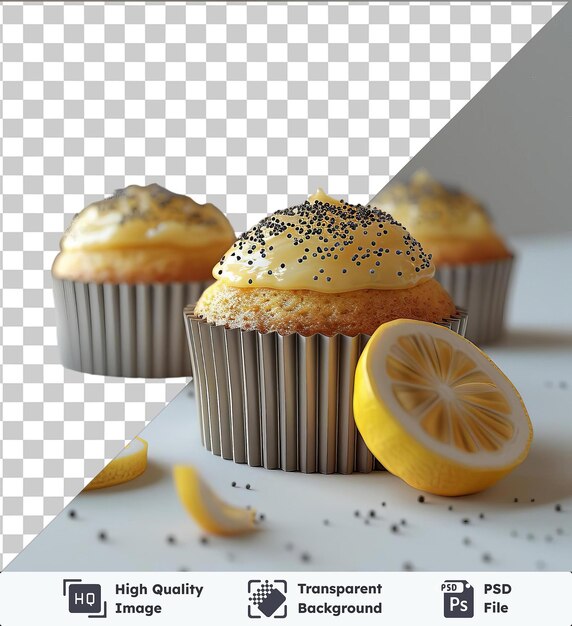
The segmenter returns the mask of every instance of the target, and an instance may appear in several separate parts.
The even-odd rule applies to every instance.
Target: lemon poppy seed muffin
[[[102,283],[157,283],[209,280],[212,266],[235,239],[234,231],[225,216],[213,204],[199,204],[187,196],[173,193],[156,184],[145,186],[131,185],[104,200],[90,204],[76,216],[61,240],[61,250],[53,265],[53,274],[59,278]]]
[[[269,215],[237,240],[212,270],[216,282],[205,291],[196,305],[185,310],[203,444],[216,455],[242,463],[289,471],[332,473],[371,472],[377,465],[356,428],[353,416],[354,375],[359,356],[371,335],[382,323],[403,317],[443,324],[463,334],[465,326],[465,314],[458,312],[449,295],[434,279],[431,258],[401,224],[380,210],[336,200],[319,190],[304,203]]]
[[[65,367],[88,373],[112,376],[159,378],[187,376],[191,374],[182,313],[185,304],[196,301],[212,280],[212,266],[235,239],[234,231],[225,216],[212,204],[198,204],[187,196],[173,193],[155,183],[147,186],[131,185],[108,198],[91,204],[76,215],[61,240],[60,252],[51,266],[61,360]]]
[[[286,335],[296,333],[307,336],[319,333],[330,336],[338,333],[346,335],[371,334],[382,323],[399,318],[439,322],[457,313],[449,294],[433,279],[434,271],[430,257],[404,227],[389,215],[377,209],[334,200],[321,192],[320,199],[311,198],[303,204],[273,213],[240,237],[212,270],[216,282],[204,292],[195,309],[196,314],[217,325]]]
[[[426,171],[418,171],[407,184],[397,183],[390,186],[373,199],[372,204],[383,210],[388,211],[406,227],[432,255],[436,270],[435,277],[453,297],[456,304],[468,310],[469,315],[466,337],[476,344],[490,343],[500,338],[504,328],[504,315],[514,256],[495,229],[489,216],[481,204],[471,196],[459,190],[448,187],[431,178]]]
[[[433,256],[433,261],[436,266],[486,262],[510,257],[511,253],[502,239],[495,231],[491,220],[484,208],[475,198],[459,190],[448,187],[431,178],[426,171],[420,170],[414,174],[408,184],[396,183],[380,193],[372,202],[374,206],[390,213],[408,229]]]

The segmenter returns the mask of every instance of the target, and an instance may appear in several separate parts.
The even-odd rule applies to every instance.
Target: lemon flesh
[[[492,485],[526,459],[532,438],[532,426],[522,399],[513,385],[488,356],[467,340],[447,328],[431,323],[408,320],[395,320],[381,326],[366,345],[356,368],[354,395],[354,415],[357,426],[367,446],[384,467],[413,487],[438,495],[456,496],[478,492]]]
[[[147,457],[148,445],[146,441],[141,438],[137,437],[125,447],[120,454],[109,463],[85,488],[85,490],[93,490],[112,486],[130,481],[142,474],[145,470],[147,466]]]
[[[236,507],[221,500],[206,483],[195,468],[191,466],[178,465],[173,468],[173,477],[178,495],[183,505],[196,522],[206,531],[213,534],[230,536],[246,533],[255,530],[255,511]]]

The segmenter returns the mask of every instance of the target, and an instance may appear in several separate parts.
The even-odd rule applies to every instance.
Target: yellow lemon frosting
[[[236,241],[213,269],[213,275],[216,279],[234,287],[251,288],[270,288],[288,290],[309,290],[327,293],[339,293],[365,289],[407,289],[433,278],[434,270],[428,255],[406,229],[388,214],[374,208],[338,202],[334,204],[319,198],[301,205],[275,212],[246,232]],[[319,189],[320,198],[329,198]]]
[[[157,184],[145,186],[132,185],[116,192],[112,197],[90,204],[76,216],[60,242],[62,251],[82,250],[87,251],[132,248],[179,247],[183,248],[208,246],[225,239],[234,240],[234,231],[225,216],[213,204],[199,204],[187,196],[173,193]]]
[[[469,239],[486,237],[494,232],[492,224],[482,205],[469,195],[443,185],[430,177],[426,171],[420,170],[413,175],[408,185],[401,183],[392,184],[388,189],[383,191],[372,200],[372,205],[391,214],[397,220],[405,224],[413,235],[423,241],[446,236],[452,238],[464,238]]]

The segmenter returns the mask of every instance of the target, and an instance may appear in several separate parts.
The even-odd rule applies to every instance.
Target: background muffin
[[[469,317],[466,336],[475,343],[489,343],[499,338],[503,330],[505,303],[510,280],[513,256],[500,235],[495,230],[489,215],[478,201],[466,193],[443,185],[432,179],[425,171],[418,171],[407,184],[397,183],[391,185],[372,200],[373,205],[390,213],[410,231],[432,255],[436,270],[435,278],[443,284],[458,305],[468,309]]]
[[[107,199],[91,204],[76,216],[61,240],[61,251],[53,264],[53,275],[73,280],[120,283],[142,283],[208,280],[213,266],[235,238],[232,227],[224,215],[211,203],[200,205],[187,196],[173,193],[156,184],[145,186],[131,185]]]
[[[221,212],[211,204],[200,205],[187,196],[172,193],[158,185],[143,186],[131,185],[109,198],[89,205],[75,217],[61,241],[61,251],[55,259],[52,270],[58,329],[58,340],[63,364],[67,367],[89,373],[118,376],[157,377],[187,376],[191,371],[184,339],[183,308],[190,301],[196,300],[212,280],[210,273],[212,265],[235,239],[231,225]]]
[[[187,325],[204,445],[218,455],[254,465],[307,472],[366,472],[374,469],[374,459],[354,426],[352,401],[353,381],[357,360],[371,333],[383,322],[403,317],[441,323],[462,333],[464,326],[449,295],[434,279],[430,257],[393,217],[377,210],[324,198],[274,213],[238,238],[212,271],[217,281],[205,291],[196,306],[187,308]]]

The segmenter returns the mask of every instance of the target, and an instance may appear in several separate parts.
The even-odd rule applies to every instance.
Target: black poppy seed
[[[343,268],[345,269],[342,269],[342,273],[345,274],[347,273],[347,269]]]
[[[268,270],[268,274],[271,275],[272,275],[273,271],[272,273],[272,270]]]
[[[384,500],[381,504],[382,507],[385,507],[386,506],[386,502]]]
[[[425,501],[425,497],[423,495],[419,495],[417,499],[418,502],[420,503],[424,503]]]
[[[492,558],[492,556],[488,553],[483,553],[482,557],[482,561],[486,563],[487,563],[491,562]]]
[[[399,531],[399,526],[396,524],[392,524],[391,527],[391,532],[396,533],[400,532]]]
[[[202,545],[207,545],[209,541],[207,536],[201,536],[199,540]]]
[[[309,562],[310,560],[310,555],[306,552],[305,552],[300,555],[300,557],[302,562]]]
[[[223,271],[222,270],[218,270],[218,275],[222,275]]]
[[[356,517],[360,517],[360,512],[361,511],[357,510],[355,511],[354,512],[354,516]]]
[[[449,505],[448,509],[449,511],[453,511],[453,506],[451,505]]]
[[[407,523],[406,519],[401,519],[400,523],[401,523],[402,526],[406,526],[407,524]]]
[[[71,509],[68,513],[68,517],[72,519],[75,519],[77,515],[76,511],[73,509]]]
[[[463,540],[463,544],[468,546],[469,545],[472,543],[470,538],[466,537]]]
[[[320,271],[318,272],[323,274],[324,273],[324,269],[322,268],[319,270]]]
[[[556,530],[556,534],[561,535],[565,534],[564,533],[564,532],[562,528],[557,528]]]
[[[323,525],[327,526],[329,525],[329,521],[328,519],[324,519],[323,521]]]
[[[326,281],[329,282],[331,282],[331,277],[326,277]]]
[[[403,562],[402,569],[405,571],[413,571],[414,569],[414,567],[412,563],[410,562],[405,562],[404,564]]]
[[[166,538],[167,543],[170,544],[174,544],[176,543],[176,539],[175,536],[171,535],[168,535]]]
[[[484,519],[485,517],[484,513],[480,513],[479,516],[480,519]]]
[[[531,498],[530,501],[532,503],[536,502],[535,501],[535,498]]]
[[[562,507],[561,504],[556,504],[555,506],[555,510],[556,512],[560,512],[562,511]]]
[[[318,280],[318,276],[315,275],[313,278],[313,280],[316,280],[314,281]]]
[[[462,521],[463,524],[466,525],[470,524],[470,519],[468,518],[464,518]]]
[[[232,487],[236,487],[237,485],[236,481],[232,481],[231,484]]]
[[[100,531],[98,534],[98,539],[103,542],[107,541],[108,537],[107,533],[104,531]]]
[[[245,486],[246,489],[249,490],[251,489],[251,486],[248,482]]]
[[[519,501],[517,497],[514,498],[514,503],[518,503]]]
[[[249,284],[253,284],[253,280],[251,279],[249,279],[248,282]]]
[[[266,518],[265,514],[261,513],[259,516],[259,520],[262,521],[264,521]]]
[[[369,511],[369,515],[371,518],[375,518],[376,517],[376,513],[373,509]]]
[[[400,271],[398,271],[397,274],[398,276],[402,276],[402,272]]]

